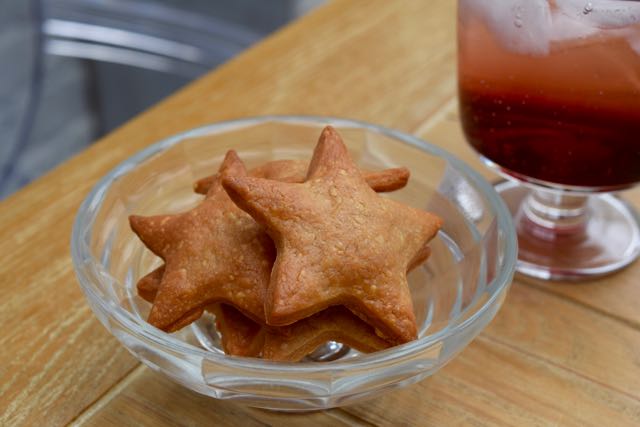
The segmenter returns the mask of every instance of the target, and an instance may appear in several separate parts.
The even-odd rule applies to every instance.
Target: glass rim
[[[71,252],[73,264],[79,283],[90,302],[96,302],[104,312],[129,330],[156,344],[176,352],[241,369],[314,373],[332,372],[365,366],[374,367],[398,360],[427,349],[445,337],[455,335],[468,328],[487,313],[511,282],[515,271],[517,255],[517,241],[514,227],[508,209],[491,184],[464,162],[445,150],[406,133],[358,120],[325,116],[295,115],[263,115],[222,121],[202,126],[176,134],[152,144],[121,162],[100,179],[93,187],[79,207],[73,226],[71,240]],[[492,281],[487,284],[487,289],[494,289],[488,299],[472,314],[461,322],[432,334],[395,347],[361,356],[356,359],[339,360],[328,363],[306,362],[277,362],[254,358],[233,356],[215,353],[184,342],[152,326],[142,319],[104,299],[87,284],[94,280],[107,280],[118,282],[91,253],[86,236],[91,236],[93,224],[106,192],[115,180],[131,171],[146,159],[173,146],[186,139],[224,132],[236,128],[262,124],[269,122],[279,122],[290,124],[334,125],[338,128],[360,128],[398,140],[428,153],[444,159],[476,186],[495,211],[498,230],[502,231],[505,244],[501,267]],[[87,265],[98,273],[90,277],[85,269]]]

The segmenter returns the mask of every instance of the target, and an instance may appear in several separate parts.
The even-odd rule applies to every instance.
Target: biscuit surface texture
[[[152,279],[161,278],[148,319],[149,323],[168,332],[177,330],[199,317],[207,305],[216,302],[225,302],[235,306],[252,319],[260,321],[264,318],[263,295],[268,282],[275,253],[272,241],[255,221],[233,203],[221,186],[220,179],[226,174],[246,174],[243,164],[234,152],[230,150],[221,167],[220,176],[211,187],[204,200],[192,210],[179,214],[148,217],[130,216],[130,226],[149,249],[164,260],[164,271],[156,270],[141,280],[137,287],[142,290],[142,298],[153,296]]]
[[[276,245],[277,255],[265,297],[266,323],[272,325],[287,325],[336,305],[343,305],[374,327],[389,341],[397,344],[417,338],[417,328],[406,273],[417,258],[425,258],[425,246],[436,234],[442,221],[434,215],[379,196],[369,186],[352,160],[338,133],[330,126],[323,131],[311,161],[305,183],[286,183],[246,176],[225,176],[221,182],[233,200],[268,230]]]

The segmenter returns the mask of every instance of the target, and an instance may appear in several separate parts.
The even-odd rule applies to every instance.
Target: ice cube
[[[594,28],[605,29],[614,29],[640,23],[640,2],[636,1],[622,0],[555,0],[558,7],[558,12],[574,20]]]
[[[552,21],[551,40],[556,41],[571,40],[581,38],[585,38],[600,31],[600,29],[591,25],[584,20],[577,19],[565,13],[557,12],[552,13]]]
[[[513,52],[534,55],[546,55],[549,51],[551,20],[550,6],[547,0],[504,0],[500,1],[490,0],[460,0],[460,9],[482,20],[505,48]]]

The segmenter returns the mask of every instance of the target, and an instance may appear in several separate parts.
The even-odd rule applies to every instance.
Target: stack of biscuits
[[[235,151],[229,151],[216,174],[198,181],[193,189],[206,196],[195,208],[180,214],[145,217],[132,215],[129,219],[132,229],[149,249],[164,261],[163,265],[140,279],[137,285],[139,295],[152,304],[148,319],[150,324],[167,332],[177,331],[201,317],[205,310],[214,313],[223,348],[227,354],[283,361],[298,361],[327,341],[337,341],[363,352],[373,352],[417,339],[417,326],[407,279],[407,272],[422,264],[430,255],[429,243],[441,226],[441,219],[432,214],[380,196],[377,192],[394,191],[406,186],[410,172],[405,168],[363,172],[356,166],[340,136],[332,127],[326,127],[322,132],[310,161],[290,160],[271,161],[248,172]]]

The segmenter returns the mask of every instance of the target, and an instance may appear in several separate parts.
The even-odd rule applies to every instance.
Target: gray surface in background
[[[111,130],[189,82],[192,78],[115,64],[49,55],[43,57],[44,76],[41,97],[35,109],[34,122],[28,138],[18,146],[20,127],[24,121],[28,95],[30,91],[35,53],[35,27],[30,9],[34,1],[0,0],[0,56],[3,60],[0,69],[0,172],[6,175],[0,185],[0,200],[91,143],[98,137]],[[262,37],[322,2],[322,0],[238,0],[234,1],[180,0],[155,0],[155,2],[171,6],[206,17],[210,16]],[[217,65],[248,46],[246,40],[238,45],[237,51],[229,53],[228,45],[219,45],[220,54],[216,55],[216,40],[211,40],[211,51]],[[43,0],[45,4],[56,0]]]

